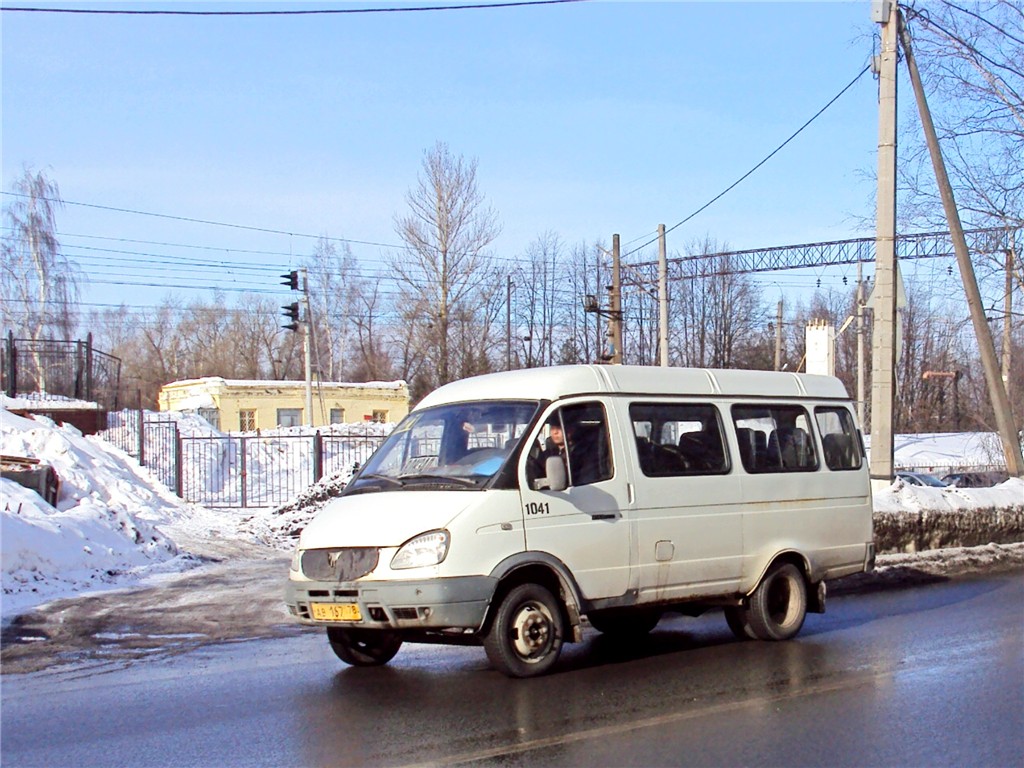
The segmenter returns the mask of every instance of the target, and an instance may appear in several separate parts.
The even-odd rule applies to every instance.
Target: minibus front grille
[[[302,555],[301,570],[306,577],[314,580],[344,582],[353,581],[373,571],[377,566],[379,554],[376,547],[364,548],[338,548],[305,550]]]

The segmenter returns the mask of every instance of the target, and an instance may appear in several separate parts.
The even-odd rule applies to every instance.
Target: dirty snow
[[[248,556],[254,558],[290,551],[298,531],[332,493],[343,487],[352,470],[307,489],[294,501],[275,510],[214,510],[182,502],[135,460],[97,437],[85,437],[73,427],[61,426],[44,417],[25,419],[0,407],[0,454],[37,458],[53,466],[62,482],[55,508],[33,492],[8,479],[0,480],[0,543],[2,547],[2,613],[5,619],[54,599],[105,589],[153,583],[211,561]],[[875,496],[876,509],[890,514],[976,510],[980,516],[994,509],[1024,507],[1024,481],[1015,478],[993,489],[937,489],[896,484]],[[900,436],[897,464],[925,464],[902,460],[899,453],[912,450],[914,458],[938,456],[943,464],[992,463],[985,437],[972,433],[954,436]],[[212,430],[206,422],[185,420],[182,429],[198,432]],[[966,554],[949,551],[949,557],[985,558],[973,549]],[[1007,549],[996,547],[996,559]],[[5,399],[2,404],[17,407]]]

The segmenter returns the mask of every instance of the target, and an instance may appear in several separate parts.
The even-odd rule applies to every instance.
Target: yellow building
[[[206,377],[198,379],[177,381],[163,386],[158,397],[159,410],[198,413],[220,431],[250,431],[303,425],[307,423],[305,411],[306,391],[304,382],[286,381],[229,380],[219,377]],[[313,410],[312,426],[340,423],[373,422],[397,422],[409,413],[409,394],[406,382],[400,381],[358,383],[314,382],[312,392]]]

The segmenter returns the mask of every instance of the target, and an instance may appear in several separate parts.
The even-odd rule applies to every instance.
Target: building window
[[[255,431],[257,429],[256,420],[256,409],[241,409],[239,412],[239,427],[240,431],[247,432]]]
[[[372,415],[371,420],[376,423],[386,423],[388,416],[388,411],[384,410],[376,410],[376,409],[372,411]]]
[[[220,414],[218,408],[201,408],[197,410],[198,415],[203,418],[215,429],[219,429],[220,425],[219,418]]]
[[[330,411],[330,424],[340,424],[344,423],[344,408],[331,408]]]
[[[277,422],[279,427],[293,427],[302,425],[302,409],[296,408],[279,408],[277,411]]]

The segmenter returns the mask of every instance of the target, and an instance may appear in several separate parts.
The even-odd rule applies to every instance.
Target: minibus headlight
[[[425,533],[417,536],[402,545],[391,561],[391,568],[395,570],[431,566],[441,563],[445,558],[448,550],[450,538],[447,530],[439,530]]]
[[[290,566],[290,570],[294,572],[301,572],[301,563],[303,550],[297,547],[294,551]]]

